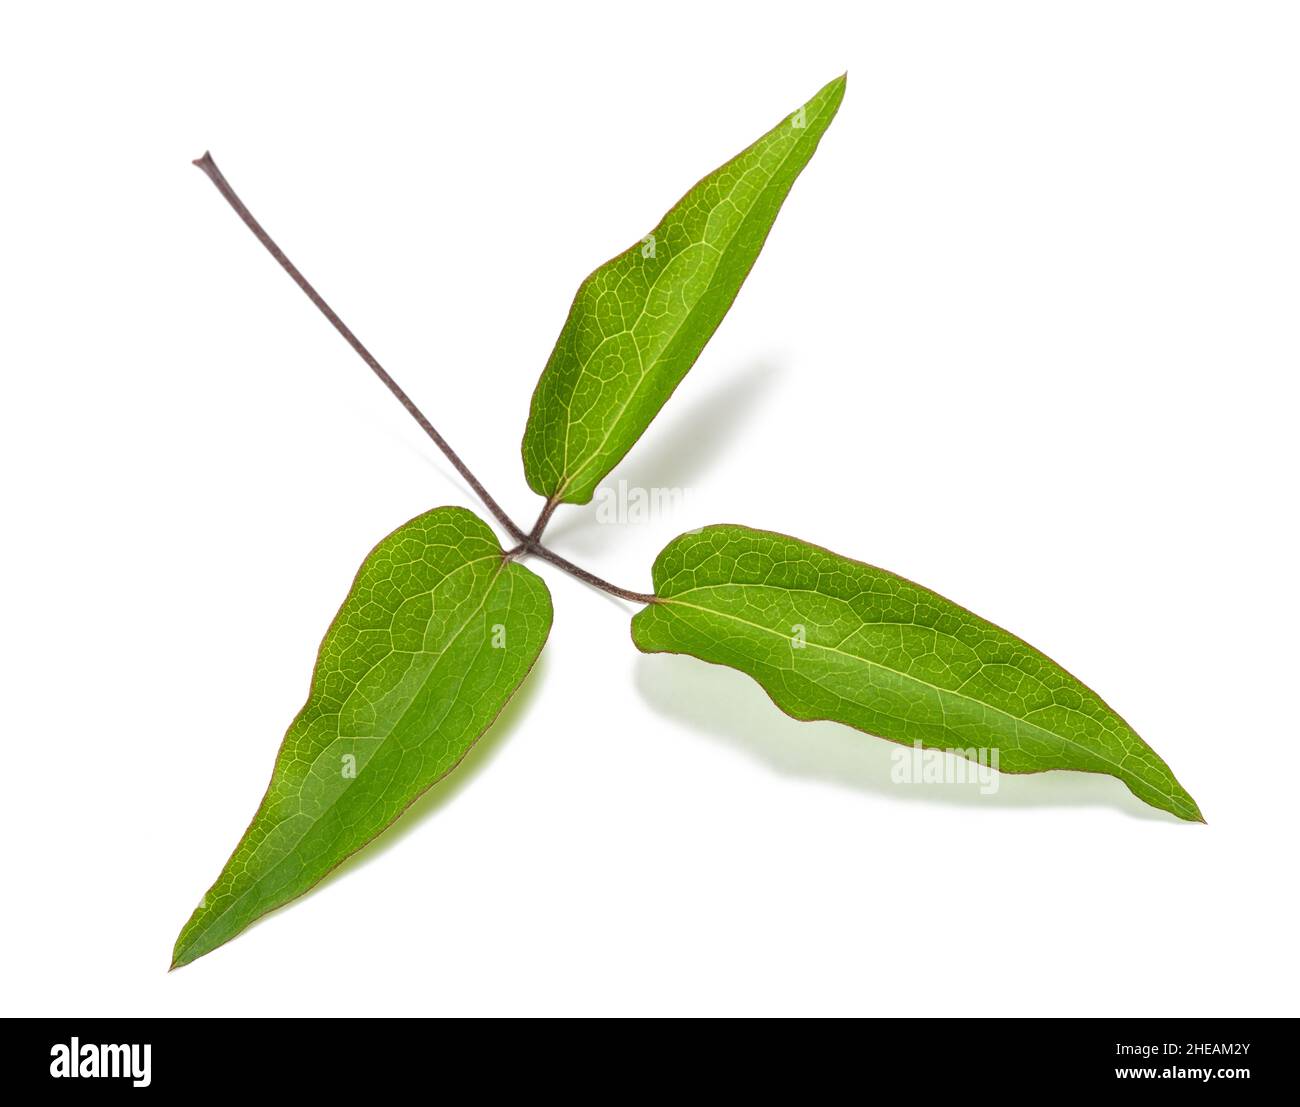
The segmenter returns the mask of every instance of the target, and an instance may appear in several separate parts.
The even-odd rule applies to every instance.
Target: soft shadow
[[[615,488],[621,479],[631,488],[688,488],[699,481],[769,394],[783,370],[773,362],[760,362],[735,372],[703,397],[675,412],[672,398],[646,434],[601,485]],[[593,532],[611,529],[599,526],[589,505],[569,510],[557,517],[546,533],[548,540],[577,537],[590,538]]]
[[[892,754],[903,747],[832,722],[800,722],[782,713],[755,681],[736,671],[684,656],[663,654],[636,658],[635,685],[643,700],[661,716],[726,743],[761,761],[782,775],[818,781],[880,796],[895,802],[920,802],[977,808],[1107,807],[1144,821],[1180,822],[1173,816],[1150,807],[1132,795],[1120,781],[1100,774],[1060,771],[1031,774],[997,774],[997,792],[982,796],[978,784],[895,783],[891,780]]]
[[[487,731],[450,773],[432,786],[404,811],[393,824],[376,839],[345,860],[310,889],[303,898],[312,896],[352,870],[363,867],[387,852],[430,820],[488,767],[517,728],[526,718],[537,691],[545,682],[545,671],[549,665],[548,655],[543,652],[522,685]]]

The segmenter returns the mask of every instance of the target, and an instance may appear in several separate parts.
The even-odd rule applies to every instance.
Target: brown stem
[[[641,593],[619,587],[596,576],[534,541],[524,541],[525,550],[555,565],[576,578],[586,583],[623,599],[638,603],[651,604],[660,602],[654,594]]]
[[[559,505],[559,501],[555,496],[547,500],[547,501],[527,538],[533,542],[539,542],[545,528],[554,512]]]
[[[204,172],[256,237],[415,420],[468,483],[487,508],[518,542],[527,537],[519,526],[514,523],[410,398],[345,324],[283,252],[242,202],[219,169],[208,151],[192,163]]]
[[[283,252],[242,202],[219,169],[209,152],[192,162],[203,171],[260,242],[417,422],[469,484],[484,504],[516,541],[517,545],[502,555],[506,561],[532,553],[548,561],[584,582],[621,598],[640,603],[658,602],[655,596],[624,589],[609,583],[552,552],[540,544],[540,536],[559,503],[558,499],[549,498],[529,535],[513,522],[405,392],[386,371]]]

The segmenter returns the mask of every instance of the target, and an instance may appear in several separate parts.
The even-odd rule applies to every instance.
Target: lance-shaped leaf
[[[558,502],[587,503],[599,483],[635,443],[695,361],[728,310],[756,258],[792,184],[811,157],[843,98],[846,77],[839,77],[747,149],[691,188],[648,236],[592,273],[581,285],[533,397],[523,443],[523,460],[528,483],[534,491]]]
[[[491,530],[469,510],[442,507],[417,517],[387,537],[369,554],[320,648],[309,698],[284,738],[267,793],[233,855],[177,938],[173,967],[188,963],[232,938],[255,919],[305,892],[337,865],[388,827],[418,796],[455,767],[495,718],[529,672],[547,637],[553,615],[549,593],[541,579],[515,562],[507,563]]]
[[[722,524],[678,537],[663,550],[652,568],[657,600],[632,620],[633,641],[642,651],[684,653],[752,675],[782,710],[799,720],[830,719],[897,742],[958,751],[997,750],[999,770],[1020,773],[1066,768],[1117,776],[1139,799],[1189,821],[1202,819],[1197,806],[1166,765],[1107,704],[1053,661],[1007,632],[938,595],[890,573],[781,534]]]

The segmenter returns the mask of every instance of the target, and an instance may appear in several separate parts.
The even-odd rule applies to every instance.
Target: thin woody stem
[[[578,579],[590,585],[623,599],[642,604],[652,604],[660,601],[654,594],[641,593],[619,587],[596,576],[534,541],[525,541],[524,546],[525,552],[532,553],[558,567]]]
[[[552,551],[530,536],[525,539],[502,555],[503,563],[535,555],[547,561],[583,582],[617,597],[634,602],[647,604],[660,602],[653,594],[642,593],[620,587],[611,583],[580,567]]]
[[[206,153],[192,163],[205,173],[224,198],[262,244],[422,428],[472,488],[482,502],[518,544],[502,555],[505,561],[533,553],[586,583],[621,598],[640,603],[658,603],[656,596],[618,587],[579,567],[541,545],[541,535],[559,503],[557,498],[548,499],[531,532],[526,534],[504,511],[417,406],[313,287],[268,234],[240,199],[217,166],[210,153]]]
[[[529,541],[539,542],[547,524],[559,504],[558,498],[552,497],[547,501],[528,536]]]
[[[243,203],[218,168],[210,153],[206,153],[192,163],[203,171],[255,236],[409,413],[468,483],[486,507],[516,540],[522,540],[527,536],[510,518],[416,405],[326,302],[278,246]]]

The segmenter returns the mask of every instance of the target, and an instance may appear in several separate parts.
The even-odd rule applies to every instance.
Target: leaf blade
[[[1070,769],[1115,775],[1142,801],[1190,821],[1203,821],[1198,806],[1159,757],[1103,700],[1049,658],[1011,634],[938,595],[893,574],[784,535],[723,524],[678,537],[662,551],[653,568],[657,601],[632,618],[632,639],[643,652],[679,652],[740,670],[755,679],[783,711],[800,720],[829,719],[905,745],[917,741],[931,748],[998,748],[1000,769],[1009,773]]]
[[[380,542],[368,555],[320,647],[309,698],[285,735],[267,793],[229,861],[177,938],[172,967],[186,964],[229,940],[259,917],[304,893],[342,861],[379,835],[422,793],[452,770],[491,724],[530,671],[548,635],[551,619],[550,595],[540,578],[516,563],[506,563],[492,531],[469,510],[439,507],[408,522]]]
[[[789,189],[812,156],[844,97],[846,76],[830,82],[796,112],[687,192],[647,237],[590,274],[580,286],[555,347],[534,392],[522,447],[526,477],[533,491],[557,502],[588,503],[597,485],[631,448],[676,388],[722,320],[757,257]]]

